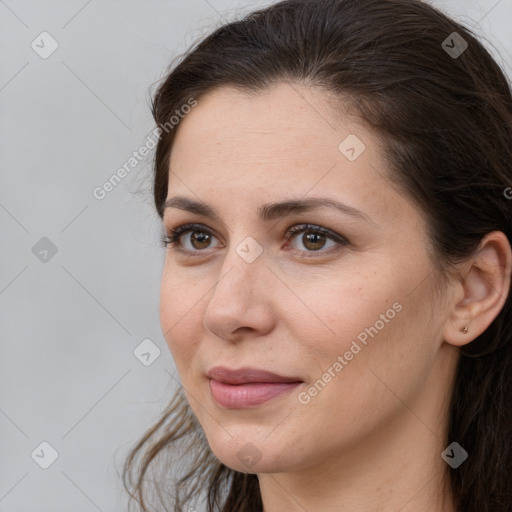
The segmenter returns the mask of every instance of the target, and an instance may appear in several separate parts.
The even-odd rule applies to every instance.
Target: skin
[[[376,136],[351,116],[335,116],[333,105],[325,92],[296,84],[281,83],[255,95],[225,86],[207,94],[179,125],[170,162],[168,197],[183,196],[206,203],[220,215],[220,222],[177,208],[167,208],[163,219],[166,231],[188,222],[202,223],[212,236],[199,244],[190,231],[181,236],[182,249],[202,251],[199,256],[187,256],[172,245],[167,247],[161,285],[160,321],[189,402],[215,455],[231,469],[258,474],[265,512],[305,511],[397,512],[455,511],[446,482],[449,468],[440,455],[451,441],[446,438],[449,398],[459,354],[457,348],[481,334],[501,310],[510,287],[511,249],[504,234],[495,231],[487,236],[476,256],[458,267],[454,279],[440,278],[429,257],[426,224],[421,210],[389,181]],[[250,366],[297,378],[304,382],[293,391],[250,409],[223,409],[213,400],[205,372],[218,365],[234,368]],[[257,217],[257,208],[266,203],[308,197],[330,197],[364,212],[370,222],[327,208],[285,216],[268,223]],[[374,325],[397,302],[403,307],[361,349],[306,405],[298,400],[349,348],[363,330]],[[303,231],[286,239],[288,228],[307,223],[327,228],[349,240],[344,247],[327,238],[311,244]],[[350,134],[355,134],[367,147],[355,161],[349,161],[337,147]],[[250,235],[262,248],[263,252],[250,264],[235,250]],[[261,457],[250,466],[236,455],[242,449]],[[470,330],[465,335],[458,330],[465,324]]]

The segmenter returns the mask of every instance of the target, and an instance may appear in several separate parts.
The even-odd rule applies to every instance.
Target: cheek
[[[378,332],[386,330],[399,314],[400,305],[403,301],[401,278],[393,273],[389,268],[380,267],[372,261],[366,273],[363,269],[356,271],[347,271],[342,274],[317,275],[315,279],[294,283],[293,288],[296,295],[301,298],[302,310],[295,309],[294,315],[297,320],[297,324],[310,325],[309,329],[313,333],[313,325],[316,329],[316,333],[321,336],[326,353],[335,353],[349,349],[351,342],[359,336],[359,340],[363,343]]]
[[[298,320],[296,326],[301,326],[302,333],[308,328],[311,335],[301,336],[304,359],[307,363],[308,377],[313,384],[320,379],[319,388],[325,383],[335,393],[358,389],[358,400],[363,399],[373,403],[371,387],[374,391],[382,387],[377,377],[370,372],[369,367],[377,375],[399,386],[402,382],[415,380],[414,368],[420,369],[423,360],[429,358],[429,343],[425,336],[429,326],[429,317],[424,302],[428,296],[426,283],[418,288],[417,293],[410,294],[412,276],[407,274],[405,266],[397,266],[404,272],[396,272],[397,265],[384,267],[372,264],[371,270],[348,273],[336,280],[316,280],[318,286],[313,293],[311,288],[303,285],[294,289],[306,305],[310,305],[317,317],[311,314],[306,317],[303,311],[288,309],[286,314],[293,314]],[[341,398],[322,391],[323,396],[318,403]],[[352,393],[341,399],[351,403]],[[313,325],[317,330],[317,336],[313,335]],[[369,395],[363,398],[365,390]],[[300,331],[295,330],[296,338]]]
[[[432,339],[427,333],[434,328],[431,316],[424,305],[429,295],[427,282],[418,288],[417,293],[411,294],[407,279],[388,280],[387,287],[382,283],[362,288],[352,301],[343,300],[343,292],[349,291],[350,287],[341,290],[333,287],[331,301],[325,302],[325,315],[336,319],[328,325],[336,332],[336,343],[322,353],[311,351],[310,356],[315,362],[315,368],[322,368],[311,379],[312,387],[306,392],[311,396],[310,405],[321,414],[321,409],[330,408],[333,428],[341,421],[356,424],[365,417],[373,418],[366,427],[371,428],[371,421],[379,421],[393,413],[401,402],[396,399],[395,393],[408,403],[412,402],[428,372],[434,356]],[[336,314],[335,302],[347,304]],[[345,417],[347,409],[351,411],[351,417]],[[304,401],[308,400],[308,396],[304,396]]]
[[[170,271],[164,269],[160,290],[160,302],[159,313],[162,332],[179,371],[185,366],[189,364],[200,342],[203,322],[201,299],[205,291],[200,292],[189,279],[185,282],[177,278],[178,273]]]

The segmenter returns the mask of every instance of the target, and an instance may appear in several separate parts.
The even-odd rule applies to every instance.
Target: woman
[[[157,488],[163,510],[188,511],[203,495],[207,511],[382,511],[504,512],[512,510],[509,480],[511,476],[512,318],[510,293],[512,210],[512,96],[508,81],[490,55],[470,32],[429,5],[417,0],[285,0],[220,28],[195,46],[170,72],[154,96],[153,114],[161,133],[155,159],[154,200],[165,230],[166,254],[161,285],[161,326],[183,384],[160,420],[133,449],[125,464],[124,482],[146,511],[148,497],[143,480],[160,460]],[[177,479],[162,498],[163,479],[177,472]]]

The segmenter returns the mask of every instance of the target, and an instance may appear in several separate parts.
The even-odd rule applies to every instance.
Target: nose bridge
[[[256,241],[252,236],[247,236],[239,243],[231,246],[228,250],[220,273],[219,279],[215,287],[214,295],[221,295],[226,291],[237,295],[237,301],[242,302],[255,300],[255,287],[264,280],[264,275],[267,271],[263,255],[263,246]]]
[[[271,323],[271,315],[267,305],[268,301],[269,288],[266,283],[269,271],[266,267],[262,246],[252,237],[247,237],[240,242],[228,248],[217,280],[205,310],[204,323],[205,327],[213,333],[226,339],[230,338],[231,334],[240,327],[249,327],[261,331],[266,331]]]

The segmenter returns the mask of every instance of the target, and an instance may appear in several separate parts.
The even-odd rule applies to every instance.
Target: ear
[[[508,296],[511,285],[512,259],[512,252],[510,244],[505,234],[499,231],[493,231],[483,238],[477,251],[472,257],[461,265],[459,277],[453,285],[453,299],[448,305],[450,311],[443,332],[445,341],[451,345],[463,346],[476,338],[485,331],[502,310]],[[466,326],[467,333],[462,332]]]

